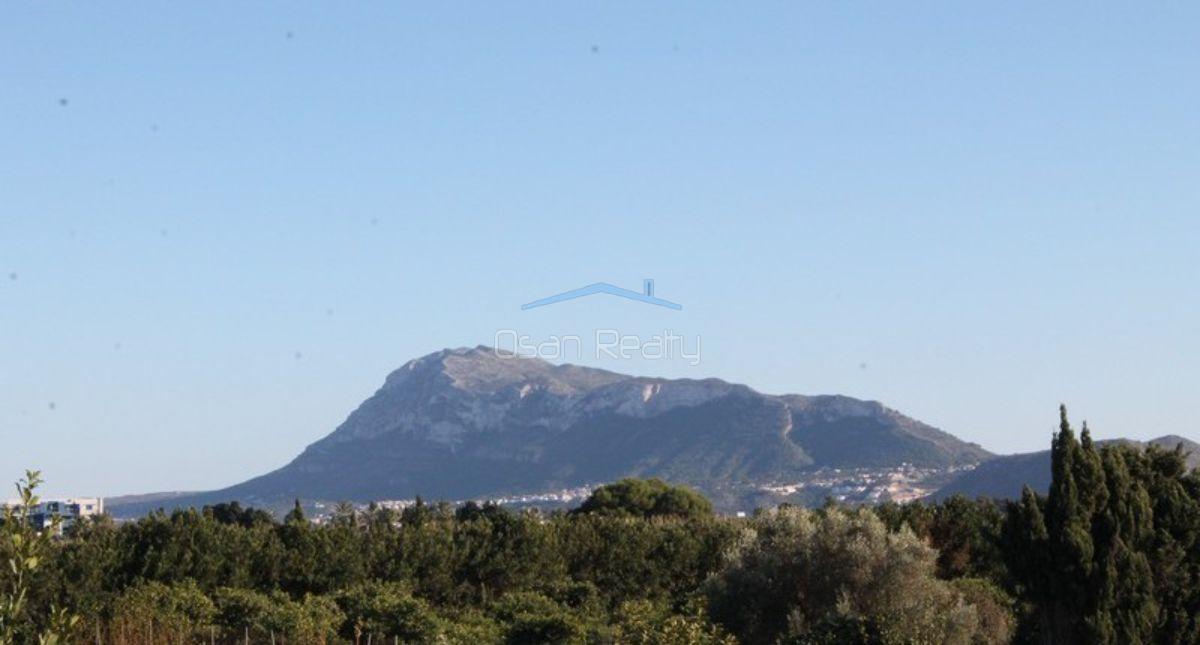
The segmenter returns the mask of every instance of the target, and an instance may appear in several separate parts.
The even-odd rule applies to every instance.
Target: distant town
[[[898,466],[875,468],[820,468],[795,481],[769,483],[757,487],[757,491],[782,501],[793,501],[799,504],[808,504],[815,500],[831,499],[844,504],[871,504],[888,501],[903,503],[927,497],[956,475],[975,469],[975,463],[941,468],[919,467],[907,462]],[[449,501],[454,506],[472,502],[480,503],[489,502],[512,508],[567,508],[583,502],[602,482],[553,490]],[[355,509],[361,511],[374,507],[399,511],[417,504],[417,498],[375,500],[369,503],[352,504]],[[312,506],[317,510],[310,520],[321,525],[334,517],[336,503],[318,502]],[[737,516],[746,516],[748,509],[730,514]]]
[[[805,497],[812,498],[814,494],[844,503],[874,503],[888,501],[903,503],[926,497],[955,475],[975,468],[976,464],[957,465],[944,468],[921,468],[907,462],[895,467],[873,468],[819,468],[800,481],[765,485],[759,490],[786,497],[808,493]]]
[[[955,475],[975,469],[974,464],[937,468],[923,468],[904,462],[900,466],[877,468],[818,468],[797,481],[774,482],[758,486],[757,491],[783,501],[793,500],[801,504],[827,498],[846,504],[868,504],[889,501],[904,503],[928,496]],[[29,513],[29,522],[39,531],[53,529],[57,535],[68,529],[81,518],[104,514],[104,499],[97,497],[78,497],[41,500]],[[602,483],[590,483],[553,490],[449,501],[455,506],[472,501],[479,503],[490,502],[507,507],[565,508],[581,503]],[[357,510],[365,510],[372,506],[399,511],[418,503],[416,498],[376,500],[352,505]],[[335,503],[324,501],[313,503],[315,511],[311,519],[314,523],[323,524],[333,518]],[[8,507],[19,506],[18,500],[8,500],[3,504]],[[733,514],[744,516],[744,511]]]

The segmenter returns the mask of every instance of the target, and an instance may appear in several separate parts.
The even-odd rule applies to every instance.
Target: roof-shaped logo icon
[[[596,294],[606,294],[675,310],[682,310],[682,305],[654,296],[654,279],[645,279],[642,292],[626,289],[604,282],[595,283],[521,305],[521,310],[527,310]]]

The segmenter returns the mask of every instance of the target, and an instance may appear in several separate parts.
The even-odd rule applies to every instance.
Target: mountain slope
[[[1051,479],[1051,452],[1047,451],[1000,456],[981,464],[977,468],[958,477],[932,495],[933,499],[942,499],[958,493],[972,498],[978,496],[1014,499],[1020,497],[1024,486],[1028,485],[1036,491],[1044,494],[1048,491]],[[1152,444],[1168,449],[1172,449],[1181,444],[1185,452],[1189,453],[1187,460],[1189,468],[1200,467],[1200,445],[1185,438],[1173,435],[1169,435],[1145,442],[1122,439],[1097,442],[1101,444],[1118,442],[1143,447]]]
[[[643,378],[501,354],[487,347],[441,351],[409,362],[397,370],[331,434],[314,443],[283,468],[226,489],[170,499],[170,505],[184,506],[232,500],[274,508],[293,499],[358,501],[413,498],[462,499],[542,491],[614,480],[626,476],[658,477],[694,486],[710,494],[795,479],[817,468],[888,467],[907,463],[936,468],[973,464],[992,457],[987,451],[875,403],[838,396],[763,395],[748,387],[714,379],[697,380]],[[146,510],[133,504],[120,511],[125,514]]]

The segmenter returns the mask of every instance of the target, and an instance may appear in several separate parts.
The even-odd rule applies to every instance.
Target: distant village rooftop
[[[57,528],[58,533],[68,528],[81,518],[96,516],[104,512],[103,498],[97,497],[42,499],[28,511],[29,523],[39,532],[53,527],[55,517],[59,520]],[[20,499],[9,499],[4,502],[4,507],[11,508],[17,508],[22,504]]]

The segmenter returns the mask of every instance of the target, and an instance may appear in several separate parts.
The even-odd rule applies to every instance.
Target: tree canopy
[[[714,515],[711,503],[693,491],[656,480],[624,480],[599,488],[574,512],[517,511],[492,503],[417,503],[400,511],[343,504],[320,524],[307,519],[299,502],[283,520],[233,503],[146,516],[120,525],[104,517],[79,522],[60,540],[34,530],[20,510],[34,505],[40,476],[32,472],[17,486],[24,502],[5,509],[0,534],[0,644],[79,641],[133,644],[171,642],[637,643],[666,645],[690,643],[1200,643],[1200,476],[1187,470],[1182,451],[1095,444],[1086,425],[1076,432],[1063,409],[1052,445],[1053,483],[1045,496],[1027,488],[1021,499],[1005,502],[957,497],[937,502],[884,503],[874,507],[768,508],[747,519]]]
[[[703,518],[713,516],[713,505],[702,495],[686,487],[669,484],[658,479],[624,479],[617,482],[597,488],[576,511],[580,513],[595,513],[625,515],[645,518],[658,517]]]

